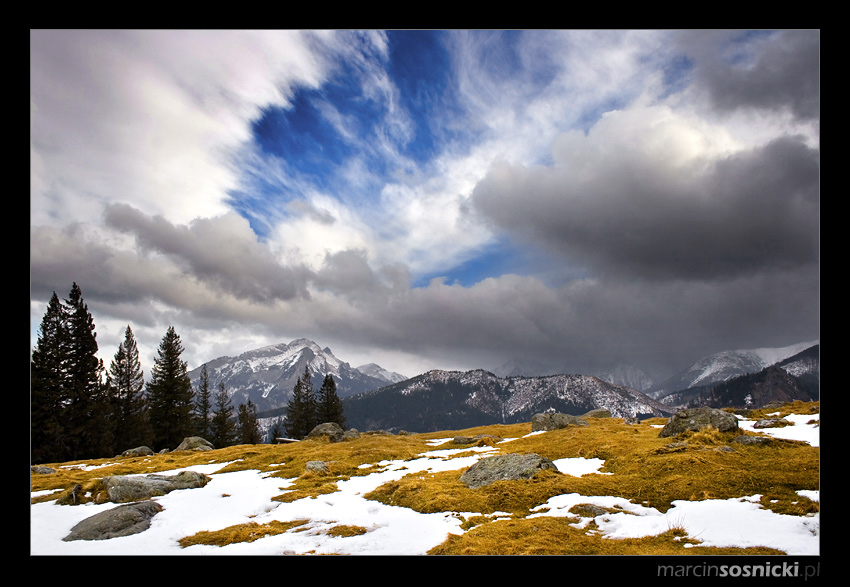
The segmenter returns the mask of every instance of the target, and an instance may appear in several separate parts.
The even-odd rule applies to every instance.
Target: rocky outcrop
[[[560,413],[540,413],[533,416],[531,421],[532,425],[532,431],[549,431],[564,428],[571,426],[588,426],[589,424],[583,419],[577,416]]]
[[[499,455],[483,458],[469,468],[461,475],[460,480],[471,489],[483,487],[497,481],[507,480],[530,479],[543,470],[552,470],[557,471],[557,466],[549,459],[532,453],[530,454],[515,454]]]
[[[108,500],[117,503],[123,503],[141,500],[163,495],[175,490],[204,487],[212,478],[204,474],[192,471],[182,471],[178,474],[169,476],[154,474],[143,476],[109,476],[102,479],[103,486]]]
[[[711,426],[721,432],[733,432],[739,430],[737,418],[732,414],[721,410],[708,407],[699,407],[701,408],[684,409],[677,412],[671,417],[660,432],[659,437],[671,437],[689,431],[697,431]]]
[[[143,501],[118,506],[109,510],[101,512],[83,520],[74,526],[63,541],[86,540],[103,540],[136,534],[148,529],[154,516],[165,508],[155,501]]]

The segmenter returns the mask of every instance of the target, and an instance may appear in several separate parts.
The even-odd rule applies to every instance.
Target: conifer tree
[[[318,411],[317,423],[337,423],[341,427],[345,428],[345,420],[344,411],[341,399],[337,396],[336,383],[332,375],[326,374],[318,394],[317,405],[317,413]]]
[[[211,438],[209,439],[216,448],[222,448],[233,445],[236,440],[236,424],[233,418],[233,410],[231,400],[229,394],[226,389],[224,382],[220,382],[219,389],[215,396],[216,406],[214,410],[211,422]]]
[[[277,438],[282,438],[286,433],[285,423],[283,418],[278,417],[273,424],[269,430],[268,435],[268,444],[275,444]]]
[[[211,392],[209,384],[209,377],[206,364],[204,364],[201,371],[199,383],[196,393],[195,409],[196,429],[197,435],[208,440],[211,434],[210,421],[212,409]]]
[[[130,325],[125,329],[125,338],[118,348],[110,365],[107,377],[115,402],[115,427],[116,449],[118,450],[152,444],[152,438],[147,401],[144,391],[144,375],[140,365],[138,347]]]
[[[300,439],[306,437],[316,425],[316,404],[313,392],[309,367],[305,367],[305,371],[295,384],[292,397],[288,403],[285,425],[289,437]]]
[[[256,405],[249,399],[247,404],[240,404],[238,410],[238,423],[239,427],[238,431],[239,441],[242,444],[260,444],[261,442],[258,418],[257,417]]]
[[[83,299],[81,290],[75,282],[66,301],[67,335],[67,361],[64,369],[67,405],[64,414],[70,460],[106,456],[113,452],[113,432],[110,415],[111,407],[108,396],[108,389],[103,380],[104,367],[97,355],[98,351],[94,322]]]
[[[69,453],[68,439],[64,424],[64,413],[67,403],[67,399],[64,378],[68,339],[65,309],[54,291],[39,329],[37,344],[31,355],[31,459],[33,463],[56,462],[67,460]]]
[[[153,442],[157,451],[163,448],[174,449],[186,436],[191,436],[194,430],[192,418],[192,409],[194,401],[194,395],[187,369],[187,365],[181,358],[183,347],[179,336],[172,325],[161,341],[151,374],[151,378],[147,385],[150,419],[153,435]]]

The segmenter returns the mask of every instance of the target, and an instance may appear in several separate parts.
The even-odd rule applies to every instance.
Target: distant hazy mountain
[[[595,374],[596,376],[605,381],[619,385],[627,386],[640,391],[645,391],[651,389],[654,383],[653,379],[642,370],[631,365],[619,364],[609,369]]]
[[[374,364],[366,365],[362,371],[335,357],[329,348],[322,348],[312,340],[298,339],[286,344],[276,344],[245,352],[235,357],[220,357],[206,363],[212,394],[218,390],[220,382],[224,382],[226,389],[230,392],[234,408],[250,399],[260,412],[281,408],[287,405],[297,379],[304,373],[305,367],[309,368],[314,389],[318,390],[326,374],[331,373],[335,380],[340,398],[365,391],[372,390],[403,379],[402,375],[390,372]],[[200,367],[189,372],[193,387],[197,389],[201,372]]]
[[[766,348],[724,351],[700,359],[684,370],[663,382],[647,390],[648,394],[656,398],[668,393],[694,387],[707,385],[729,379],[736,376],[758,372],[766,368],[818,344],[818,341],[811,341],[779,348]]]

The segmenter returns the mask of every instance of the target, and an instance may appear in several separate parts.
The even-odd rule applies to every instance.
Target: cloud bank
[[[724,349],[778,346],[819,338],[819,33],[815,31],[328,31],[31,31],[31,345],[51,292],[64,296],[77,281],[96,321],[101,351],[107,363],[131,324],[148,368],[163,334],[173,324],[184,342],[190,368],[213,358],[299,337],[311,338],[354,364],[373,362],[411,376],[431,368],[493,368],[510,359],[533,359],[560,371],[589,372],[627,361],[660,377],[684,363]]]

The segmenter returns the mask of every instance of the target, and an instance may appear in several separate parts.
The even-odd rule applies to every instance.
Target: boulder
[[[305,471],[321,475],[328,474],[329,470],[327,463],[323,461],[308,461],[305,466]]]
[[[602,408],[597,408],[586,413],[581,417],[588,418],[611,418],[612,416],[610,410]]]
[[[474,489],[485,486],[497,481],[506,480],[527,479],[531,478],[541,471],[546,470],[558,471],[556,465],[549,459],[536,454],[530,454],[515,454],[499,455],[483,458],[469,468],[461,475],[460,480],[470,488]]]
[[[101,512],[83,520],[74,526],[63,541],[86,540],[104,540],[117,537],[127,536],[139,533],[149,528],[153,517],[165,508],[155,501],[143,501],[121,505],[106,511]]]
[[[171,476],[152,474],[141,476],[111,476],[102,478],[102,482],[109,501],[123,503],[145,499],[156,496],[164,495],[174,490],[204,487],[212,479],[205,474],[192,471],[183,471]]]
[[[579,417],[567,414],[557,413],[540,413],[533,416],[531,421],[532,425],[532,431],[548,431],[565,428],[571,426],[588,426],[587,422]]]
[[[731,432],[739,430],[737,418],[732,414],[718,409],[706,407],[679,410],[671,417],[662,429],[659,435],[661,437],[671,437],[689,431],[698,431],[704,428],[712,427],[721,432]]]
[[[120,456],[130,457],[145,456],[150,456],[155,454],[153,450],[146,446],[142,446],[130,449],[129,449],[122,452]]]
[[[35,474],[51,474],[56,472],[56,470],[52,468],[45,466],[37,465],[33,465],[35,466],[31,466],[31,472]]]
[[[314,439],[322,437],[326,437],[331,442],[340,442],[345,440],[345,433],[343,429],[339,424],[332,422],[316,425],[307,436],[306,439]]]
[[[213,444],[201,437],[195,436],[186,437],[174,451],[192,450],[201,451],[216,450]]]

